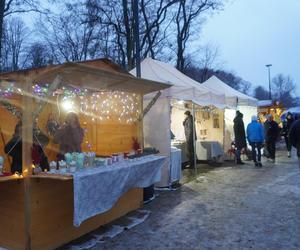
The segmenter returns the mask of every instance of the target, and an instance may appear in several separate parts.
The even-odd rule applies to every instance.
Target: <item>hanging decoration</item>
[[[85,96],[91,93],[87,89],[83,89],[71,86],[65,86],[61,88],[60,88],[53,92],[50,87],[51,87],[51,84],[45,83],[47,84],[36,84],[32,86],[34,94],[39,95],[37,96],[43,97],[49,95],[49,92],[53,93],[53,95],[61,95],[65,97],[72,97]]]
[[[7,110],[12,114],[18,118],[21,119],[22,115],[22,111],[18,108],[7,101],[2,99],[1,97],[0,101],[0,105]]]

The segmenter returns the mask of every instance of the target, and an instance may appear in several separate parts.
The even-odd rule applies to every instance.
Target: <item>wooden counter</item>
[[[58,175],[56,180],[53,175],[50,179],[48,174],[45,176],[32,176],[30,180],[31,189],[30,202],[30,248],[25,246],[25,238],[24,187],[24,179],[17,181],[0,182],[0,246],[9,249],[54,249],[79,237],[132,211],[138,209],[141,205],[143,197],[142,189],[132,189],[121,197],[111,210],[107,212],[93,217],[84,222],[77,228],[73,226],[73,180],[64,178]]]
[[[1,176],[0,178],[0,182],[15,181],[19,180],[23,178],[22,176],[10,175],[12,176]]]

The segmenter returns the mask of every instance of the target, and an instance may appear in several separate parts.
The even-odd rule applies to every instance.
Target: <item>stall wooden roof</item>
[[[62,79],[63,83],[74,87],[85,88],[97,91],[116,91],[114,90],[142,94],[146,94],[168,88],[172,85],[134,77],[125,71],[120,67],[107,59],[101,59],[97,60],[75,63],[69,62],[59,65],[51,66],[35,69],[23,70],[0,74],[0,80],[4,81],[13,82],[20,88],[24,87],[24,83],[30,81],[33,83],[51,83],[59,75]]]

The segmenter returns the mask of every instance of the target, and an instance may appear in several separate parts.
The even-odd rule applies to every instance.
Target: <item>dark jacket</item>
[[[297,148],[298,147],[299,149],[300,145],[300,120],[298,120],[293,123],[289,132],[289,140],[292,145]]]
[[[247,146],[246,141],[246,137],[244,125],[243,118],[243,114],[238,111],[236,116],[234,120],[234,130],[235,142],[235,146],[239,149],[246,148]]]
[[[48,158],[46,156],[44,152],[42,147],[49,143],[48,142],[48,137],[39,130],[34,130],[33,135],[32,158],[33,164],[38,165],[42,168],[42,170],[46,169],[49,170]],[[13,136],[13,138],[6,144],[4,149],[5,153],[12,157],[11,170],[12,173],[18,172],[21,173],[22,171],[22,141],[21,137]]]
[[[183,123],[185,134],[186,139],[187,143],[193,143],[193,132],[194,120],[192,115],[189,115],[184,121]],[[196,136],[195,134],[195,139],[197,139]]]
[[[277,123],[278,122],[272,121],[267,120],[264,124],[265,132],[265,138],[266,142],[275,142],[277,140],[279,132],[279,127]]]
[[[288,135],[294,121],[294,118],[292,117],[290,118],[286,117],[286,118],[283,122],[283,127],[281,133],[282,136],[288,137]],[[288,113],[287,116],[290,115],[292,116],[292,114]]]
[[[5,153],[12,157],[11,170],[12,174],[13,173],[17,172],[22,173],[22,141],[20,137],[15,137],[15,136],[6,144],[4,149]]]

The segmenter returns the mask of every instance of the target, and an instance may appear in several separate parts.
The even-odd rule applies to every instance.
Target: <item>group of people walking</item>
[[[234,120],[234,129],[236,154],[236,164],[244,164],[241,159],[241,152],[243,149],[247,149],[247,140],[252,150],[252,159],[256,167],[262,167],[261,159],[261,155],[262,147],[264,150],[264,155],[273,163],[275,163],[276,153],[276,142],[280,134],[284,137],[287,149],[287,153],[288,157],[292,157],[291,156],[292,145],[297,149],[298,160],[300,157],[300,120],[295,121],[291,113],[287,113],[286,119],[283,121],[283,125],[281,131],[277,122],[276,122],[271,114],[267,115],[267,120],[263,123],[261,123],[258,117],[254,115],[251,120],[252,120],[247,126],[245,132],[245,128],[243,120],[243,115],[240,111],[236,111],[236,116]],[[299,167],[300,165],[300,160],[299,161]]]

